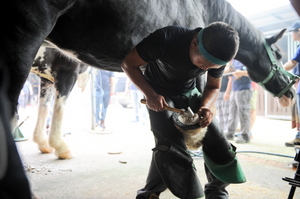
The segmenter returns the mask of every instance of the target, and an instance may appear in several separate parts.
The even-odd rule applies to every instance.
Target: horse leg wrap
[[[153,149],[154,153],[154,158],[156,166],[163,181],[170,191],[176,196],[180,198],[199,198],[204,196],[204,192],[197,175],[196,170],[193,164],[193,160],[190,156],[186,150],[178,146],[173,143],[169,145],[160,145]]]
[[[246,179],[238,160],[235,155],[233,160],[226,164],[222,165],[215,162],[203,151],[203,155],[205,163],[210,171],[211,171],[216,178],[224,182],[231,183],[242,183],[246,182]],[[231,146],[231,149],[228,151],[234,155],[236,154],[234,149]]]

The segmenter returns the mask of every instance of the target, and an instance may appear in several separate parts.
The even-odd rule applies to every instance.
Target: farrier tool
[[[188,149],[193,150],[198,150],[199,148],[202,144],[202,140],[204,137],[207,131],[207,127],[202,128],[200,124],[200,120],[204,117],[200,117],[192,111],[190,107],[188,107],[186,111],[179,109],[167,106],[163,106],[165,110],[173,111],[174,112],[172,115],[173,122],[175,126],[182,134],[186,145]],[[142,98],[141,103],[146,104],[147,100],[143,99]]]
[[[164,109],[170,111],[172,111],[178,113],[187,115],[189,117],[194,117],[194,113],[189,106],[186,111],[181,109],[174,108],[169,106],[164,106]],[[140,103],[141,102],[143,104],[147,104],[146,101],[147,103],[146,99],[141,99]]]
[[[184,113],[184,110],[179,109],[168,106],[164,106],[165,111],[166,110],[175,112],[180,113]],[[140,103],[141,102],[143,104],[147,104],[147,103],[146,99],[141,99]]]

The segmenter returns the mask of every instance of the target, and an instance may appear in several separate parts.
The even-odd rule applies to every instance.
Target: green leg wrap
[[[203,151],[203,155],[205,163],[209,169],[214,175],[215,177],[224,182],[229,183],[242,183],[246,182],[246,179],[238,160],[236,156],[232,161],[225,165],[221,165],[216,163]],[[232,150],[232,148],[228,151],[231,153],[235,154],[235,151]]]

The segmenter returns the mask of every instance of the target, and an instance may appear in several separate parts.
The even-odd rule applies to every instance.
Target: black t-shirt
[[[152,86],[166,90],[172,93],[182,93],[190,90],[194,88],[196,84],[195,78],[205,73],[205,71],[194,65],[191,61],[189,52],[190,46],[194,33],[200,31],[201,27],[194,30],[177,26],[169,26],[158,30],[157,30],[141,41],[137,46],[137,51],[139,55],[147,64],[146,69],[144,74],[146,78]],[[225,66],[223,66],[218,69],[209,69],[208,74],[213,77],[218,78],[222,76]]]

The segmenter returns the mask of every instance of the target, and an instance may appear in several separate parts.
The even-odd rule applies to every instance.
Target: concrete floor
[[[32,140],[32,134],[36,117],[36,107],[30,107],[20,111],[21,120],[29,115],[29,119],[20,128],[23,134],[29,140],[16,143],[26,171],[32,184],[32,188],[37,195],[43,199],[134,199],[137,190],[144,186],[151,157],[151,150],[154,146],[153,137],[148,124],[132,123],[133,117],[133,111],[129,108],[125,109],[116,103],[109,106],[107,120],[107,132],[89,130],[91,125],[90,100],[86,93],[81,93],[75,88],[69,99],[66,109],[63,131],[72,133],[64,138],[69,145],[74,158],[69,160],[58,160],[54,154],[41,154]],[[231,199],[282,199],[287,198],[291,186],[281,178],[288,177],[293,178],[295,172],[291,165],[293,159],[275,156],[250,153],[238,153],[238,157],[247,178],[247,182],[243,184],[233,184],[228,187]],[[238,151],[260,151],[295,156],[294,148],[285,147],[283,142],[292,140],[296,131],[291,129],[290,121],[273,120],[262,117],[258,117],[253,129],[253,138],[249,144],[234,144],[238,147]],[[197,168],[197,173],[203,186],[207,181],[205,175],[202,158],[196,158],[194,161]],[[161,199],[172,199],[177,198],[167,191],[161,194]],[[297,188],[294,199],[300,198],[300,192]],[[123,152],[119,154],[111,154],[111,153]]]

